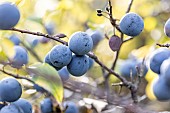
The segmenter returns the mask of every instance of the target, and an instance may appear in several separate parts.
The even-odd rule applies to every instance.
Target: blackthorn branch
[[[102,67],[109,72],[107,75],[105,75],[106,80],[105,83],[108,88],[109,86],[108,83],[109,75],[112,74],[118,78],[124,83],[124,85],[130,89],[132,94],[132,100],[133,98],[135,103],[137,102],[136,99],[136,87],[131,83],[126,80],[126,79],[115,72],[113,71],[115,67],[118,57],[120,49],[117,52],[116,59],[113,64],[110,70],[107,66],[106,66],[100,61],[99,60],[94,54],[88,53],[87,55],[92,58]],[[9,30],[16,31],[22,33],[30,34],[38,36],[43,36],[50,39],[54,40],[61,43],[65,45],[68,45],[68,43],[60,39],[60,37],[55,37],[58,35],[53,36],[46,34],[45,34],[38,32],[33,32],[26,30],[21,30],[16,28],[12,28]],[[109,11],[110,21],[114,28],[115,27],[121,34],[121,38],[123,41],[123,38],[124,34],[122,33],[121,32],[117,24],[116,23],[116,19],[113,18],[112,13],[112,8],[111,1],[109,0]],[[110,87],[109,89],[107,88],[108,93],[110,89]],[[132,5],[128,6],[131,7],[131,6]]]
[[[131,88],[135,86],[133,84],[128,82],[125,78],[121,76],[117,73],[115,72],[111,69],[110,69],[106,66],[99,60],[97,56],[91,53],[88,53],[87,55],[95,60],[96,62],[97,63],[111,74],[115,75],[115,76],[121,80],[125,85],[127,88],[128,86],[132,93],[135,88]],[[38,36],[43,36],[48,38],[59,42],[63,44],[68,45],[68,43],[64,41],[59,38],[57,38],[53,36],[47,35],[49,34],[45,34],[38,32],[33,32],[26,30],[21,30],[16,28],[12,28],[11,30],[23,33],[30,34]],[[133,96],[132,98],[134,98]]]

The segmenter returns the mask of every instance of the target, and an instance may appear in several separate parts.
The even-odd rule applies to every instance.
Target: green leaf
[[[55,69],[56,68],[54,68],[48,64],[44,63],[36,63],[32,65],[31,65],[27,68],[28,72],[33,74],[37,77],[37,81],[39,79],[42,83],[43,81],[43,86],[46,86],[43,88],[51,88],[46,90],[48,90],[52,91],[51,92],[54,96],[58,102],[60,104],[63,100],[63,95],[64,91],[62,82],[60,78],[60,77]]]

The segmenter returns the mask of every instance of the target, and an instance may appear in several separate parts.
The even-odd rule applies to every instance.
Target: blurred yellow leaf
[[[158,81],[159,76],[151,70],[149,69],[147,74],[146,74],[145,78],[148,82],[148,83],[145,90],[147,97],[151,100],[156,100],[156,98],[153,91],[153,86],[156,81],[157,79]]]
[[[155,73],[150,69],[149,69],[145,77],[146,80],[148,80],[146,81],[150,83],[151,82],[156,78],[159,76]]]
[[[32,15],[33,11],[34,11],[35,1],[36,0],[20,0],[22,1],[18,0],[19,1],[20,1],[17,6],[18,6],[18,7],[20,11],[21,17],[20,18],[20,22],[24,21],[25,19],[31,15]]]
[[[146,96],[151,100],[156,100],[157,99],[155,95],[154,96],[153,87],[154,83],[160,78],[158,77],[156,78],[155,78],[147,84],[145,91],[146,92]]]
[[[138,58],[142,58],[142,59],[146,57],[147,56],[150,51],[151,53],[151,50],[150,45],[145,45],[147,46],[143,46],[138,49],[134,49],[132,52],[132,54]]]
[[[115,52],[112,51],[109,46],[108,41],[107,39],[103,39],[98,45],[96,48],[95,53],[98,57],[100,61],[101,60],[105,65],[110,66],[111,66],[113,62],[111,61],[114,61],[115,57]]]
[[[26,23],[24,25],[25,28],[30,30],[34,32],[44,32],[44,26],[41,26],[43,25],[37,22],[38,21],[34,21],[30,19],[25,21]]]
[[[144,20],[145,28],[147,31],[151,31],[152,30],[156,27],[157,23],[157,21],[155,17],[146,17]]]
[[[46,11],[46,13],[44,17],[43,18],[44,23],[48,23],[52,22],[56,24],[57,24],[58,21],[56,21],[60,19],[58,18],[62,18],[61,13],[61,11],[59,10],[55,10],[51,11]]]
[[[15,54],[14,48],[14,44],[8,39],[6,38],[4,38],[0,40],[0,44],[2,48],[3,52],[4,51],[8,58],[13,58]]]
[[[147,1],[145,2],[141,2],[140,4],[140,8],[139,6],[137,7],[136,8],[136,9],[139,13],[140,14],[145,17],[148,16],[152,15],[153,11],[153,9],[154,11],[156,6],[157,8],[156,3],[157,1],[153,3],[152,1],[152,3]],[[136,6],[137,6],[137,5],[136,4]]]
[[[153,82],[149,83],[148,83],[145,90],[146,94],[147,97],[151,100],[156,100],[156,98],[153,91]]]
[[[2,2],[14,2],[14,3],[18,1],[21,1],[19,0],[0,0],[0,4]]]
[[[7,61],[8,59],[6,55],[0,46],[0,62],[2,63]]]
[[[136,36],[134,39],[127,42],[122,45],[120,53],[120,58],[123,59],[129,58],[128,57],[129,53],[133,50],[138,46],[138,40]]]
[[[25,0],[15,0],[15,4],[18,5],[22,2],[25,2]]]
[[[56,8],[57,9],[63,9],[67,10],[73,8],[74,6],[74,4],[72,0],[64,0],[60,1]]]

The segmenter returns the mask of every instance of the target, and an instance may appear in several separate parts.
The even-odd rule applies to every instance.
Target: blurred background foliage
[[[9,1],[14,3],[18,6],[21,13],[21,18],[16,28],[37,32],[47,33],[45,29],[45,25],[51,23],[55,25],[55,34],[59,33],[63,33],[68,36],[62,40],[68,41],[70,35],[77,31],[85,31],[90,28],[94,30],[97,29],[101,30],[103,34],[107,34],[110,38],[113,34],[113,29],[108,19],[96,16],[96,9],[100,9],[104,10],[107,5],[108,0],[0,0],[0,3],[5,1]],[[124,44],[121,49],[119,58],[116,69],[116,72],[119,72],[119,66],[123,59],[127,59],[129,56],[133,55],[139,58],[143,58],[148,56],[156,47],[157,49],[156,43],[160,43],[162,44],[166,43],[170,43],[170,40],[164,35],[163,26],[166,21],[170,16],[170,0],[134,0],[131,10],[131,12],[136,12],[143,17],[145,26],[143,32],[132,40]],[[0,31],[1,45],[8,45],[8,47],[2,46],[1,51],[0,58],[5,60],[5,56],[3,56],[3,50],[6,52],[8,57],[12,55],[12,51],[13,50],[9,49],[10,42],[3,40],[7,37],[14,33],[18,35],[25,45],[29,47],[36,52],[43,62],[44,57],[53,46],[59,42],[50,41],[50,42],[45,44],[39,43],[34,47],[31,47],[26,40],[26,37],[31,38],[40,38],[35,36],[23,34],[11,31]],[[97,46],[93,51],[103,63],[109,67],[111,66],[115,58],[115,53],[109,48],[108,41],[105,37]],[[100,84],[103,80],[101,67],[96,64],[92,68],[85,76],[78,78],[71,77],[75,80],[90,84],[94,86],[98,85],[104,87]],[[111,0],[113,7],[113,15],[116,19],[120,19],[125,13],[129,4],[130,0]],[[164,103],[157,102],[156,107],[153,101],[144,101],[146,108],[157,110],[170,109],[164,105]],[[29,52],[29,64],[37,62],[36,58]],[[153,76],[156,76],[152,72],[148,72],[146,77],[147,81],[152,81]],[[117,82],[117,79],[113,76],[110,77],[110,83]],[[25,75],[29,74],[22,70],[21,69],[21,74]],[[120,33],[116,31],[116,35],[120,36]],[[10,69],[10,67],[7,67],[13,72],[14,72],[14,69]],[[84,95],[84,97],[91,97],[88,95]],[[125,40],[130,37],[125,36]],[[5,76],[2,74],[1,78]],[[146,89],[142,89],[143,92]]]

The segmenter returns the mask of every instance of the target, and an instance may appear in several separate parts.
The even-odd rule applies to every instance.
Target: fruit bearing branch
[[[126,87],[128,87],[131,91],[131,92],[134,96],[132,97],[133,99],[137,97],[132,93],[135,92],[136,92],[133,84],[128,81],[123,77],[119,75],[119,74],[115,72],[111,69],[110,69],[100,61],[99,60],[97,56],[91,53],[88,53],[87,55],[95,60],[96,64],[97,63],[111,74],[112,74],[114,75],[122,81]],[[50,39],[54,40],[63,44],[68,45],[68,43],[62,40],[58,37],[53,36],[46,34],[45,34],[38,32],[34,32],[26,30],[16,29],[18,28],[13,28],[10,30],[15,31],[22,33],[30,34],[38,36],[43,36]],[[136,104],[136,99],[134,101]]]
[[[113,27],[113,30],[115,30],[115,27],[121,34],[121,36],[120,36],[122,43],[119,48],[116,52],[116,56],[115,60],[114,60],[112,65],[110,69],[113,70],[114,70],[115,67],[119,56],[120,51],[122,44],[134,38],[132,37],[126,40],[123,40],[124,36],[124,35],[121,31],[119,27],[116,23],[117,19],[116,19],[113,17],[112,8],[111,0],[109,0],[108,3],[109,6],[107,7],[106,8],[107,13],[105,14],[108,14],[110,22]],[[108,103],[110,99],[109,100],[110,90],[109,83],[108,81],[111,73],[108,71],[110,73],[106,73],[104,76],[105,82],[104,80],[106,88],[108,97],[107,99]],[[132,93],[132,97],[135,103],[137,102],[136,91],[137,93],[137,87],[135,86],[134,85],[132,89],[130,89]],[[126,13],[129,13],[133,3],[133,0],[131,0],[128,6]],[[98,9],[97,12],[98,14],[96,15],[101,16],[105,16],[102,14],[102,10]],[[127,83],[122,81],[124,81],[125,80],[121,80],[121,78],[117,77],[124,83]],[[115,31],[113,31],[114,36],[115,35]],[[115,73],[114,75],[116,76]]]
[[[111,68],[110,69],[100,61],[99,60],[97,56],[92,53],[88,53],[87,55],[95,60],[95,62],[99,64],[102,68],[108,71],[108,74],[104,77],[107,78],[108,78],[110,74],[112,74],[116,76],[116,77],[120,79],[120,80],[124,85],[125,86],[131,91],[132,98],[136,104],[137,100],[137,96],[136,94],[137,90],[136,86],[132,83],[128,81],[123,77],[118,74],[119,73],[114,72],[114,68],[116,64],[119,54],[120,49],[119,49],[116,54],[116,59],[113,64]],[[61,43],[65,45],[68,45],[68,43],[60,39],[61,38],[63,38],[65,36],[67,36],[63,34],[62,37],[59,37],[61,36],[59,34],[54,36],[48,35],[49,34],[45,34],[38,32],[34,32],[26,30],[23,30],[15,28],[11,28],[10,30],[15,31],[22,33],[30,34],[38,36],[43,36],[50,39],[54,40]],[[116,19],[113,18],[112,13],[112,8],[111,1],[109,0],[109,8],[107,9],[109,13],[110,21],[114,28],[115,27],[121,34],[121,38],[123,41],[123,34],[120,30],[118,25],[116,23]],[[129,3],[128,11],[127,9],[126,13],[130,11],[133,1],[134,0],[131,0],[130,5]],[[107,81],[104,83],[108,84],[108,79],[104,79]],[[110,88],[108,87],[109,89],[107,90],[110,90]]]

